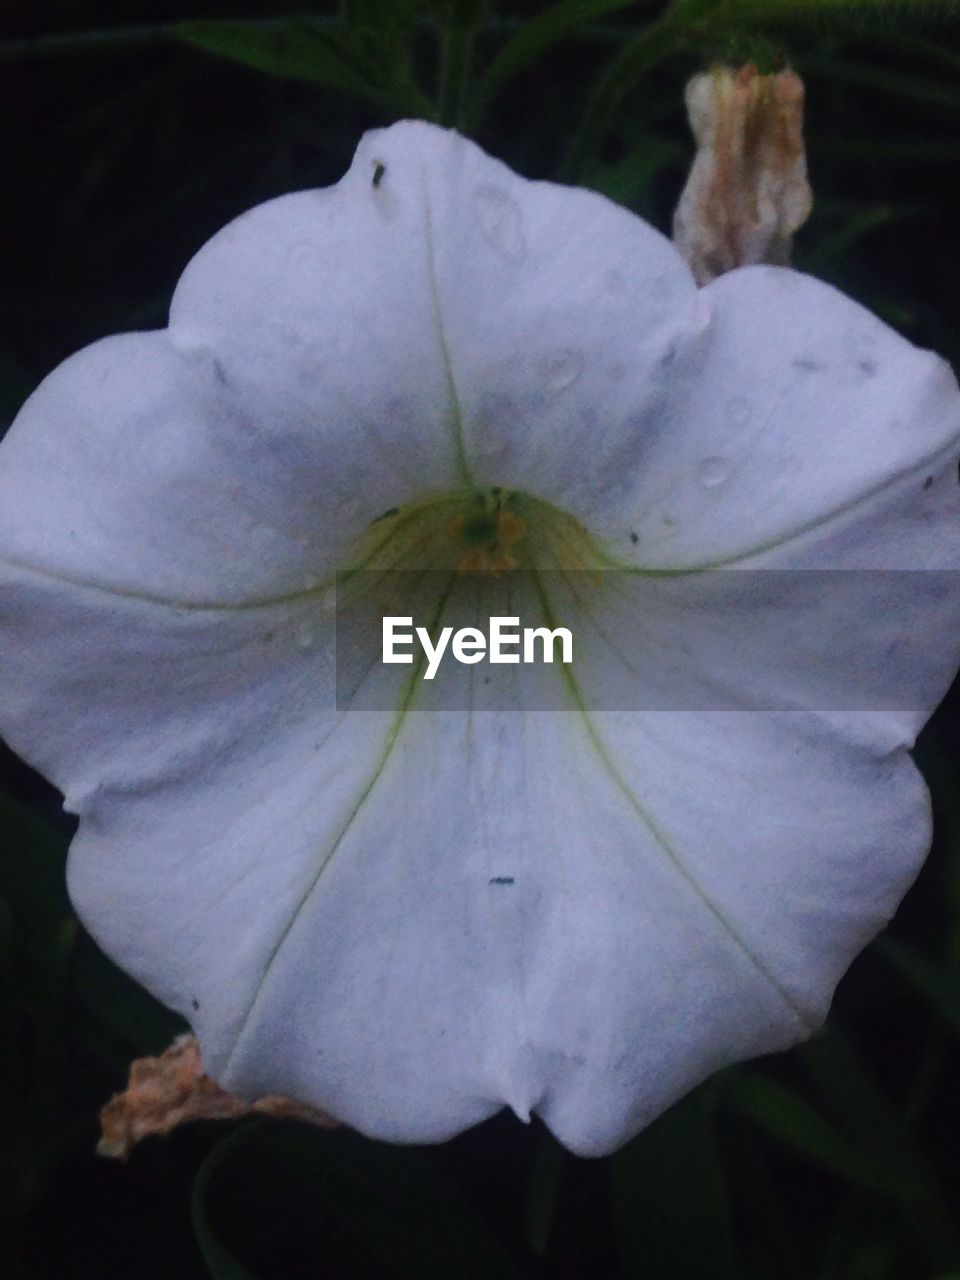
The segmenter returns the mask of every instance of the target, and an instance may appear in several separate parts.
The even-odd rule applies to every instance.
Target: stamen
[[[372,521],[354,553],[351,568],[430,570],[498,574],[521,568],[553,569],[594,567],[601,561],[598,550],[580,523],[548,503],[521,492],[492,487],[480,492],[455,492],[425,496],[413,502],[385,511]]]
[[[519,561],[510,549],[526,534],[526,521],[502,506],[501,490],[497,489],[479,497],[487,509],[475,514],[457,516],[450,523],[450,530],[456,540],[472,548],[456,560],[457,572],[488,572],[495,574],[519,567]]]

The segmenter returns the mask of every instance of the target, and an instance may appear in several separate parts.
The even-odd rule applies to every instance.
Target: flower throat
[[[515,570],[582,569],[599,567],[603,559],[588,533],[578,521],[549,503],[521,492],[492,487],[471,491],[458,491],[430,496],[386,512],[372,522],[364,534],[358,552],[359,565],[367,569],[445,570],[499,574]]]

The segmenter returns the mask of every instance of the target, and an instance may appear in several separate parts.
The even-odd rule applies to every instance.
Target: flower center
[[[550,503],[521,492],[492,488],[432,495],[384,513],[368,527],[357,549],[354,567],[373,570],[485,572],[497,575],[513,570],[582,569],[599,567],[602,558],[589,534],[579,522]]]

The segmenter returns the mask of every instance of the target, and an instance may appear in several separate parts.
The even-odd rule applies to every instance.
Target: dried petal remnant
[[[813,195],[808,182],[803,137],[804,86],[799,76],[790,70],[762,76],[752,64],[737,70],[721,68],[694,77],[687,86],[686,101],[698,152],[675,214],[674,241],[701,285],[738,266],[761,263],[787,264],[793,235],[809,217]]]
[[[335,1127],[337,1122],[323,1112],[285,1097],[271,1095],[249,1102],[221,1089],[206,1073],[196,1037],[185,1034],[177,1038],[160,1056],[137,1059],[131,1065],[127,1089],[113,1097],[100,1111],[102,1136],[96,1149],[99,1155],[124,1159],[138,1143],[148,1137],[167,1134],[184,1124],[199,1120],[233,1119],[254,1113],[301,1120],[323,1127]]]

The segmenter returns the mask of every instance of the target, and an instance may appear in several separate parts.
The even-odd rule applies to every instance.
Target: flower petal
[[[462,138],[409,122],[367,138],[400,183],[416,167],[428,224],[431,282],[464,472],[474,483],[526,490],[576,517],[626,562],[656,568],[689,568],[779,550],[826,524],[837,534],[859,502],[872,501],[898,480],[922,483],[956,450],[960,411],[955,378],[943,359],[915,347],[837,289],[799,273],[768,266],[730,272],[699,292],[674,246],[647,225],[594,193],[524,180]],[[888,507],[880,498],[872,521],[838,563],[825,553],[816,563],[828,566],[931,564],[909,502],[900,507],[911,515],[887,522]]]
[[[741,568],[659,576],[613,570],[601,575],[544,574],[558,624],[569,627],[577,639],[576,671],[585,704],[596,710],[649,711],[797,711],[832,719],[839,731],[891,749],[908,747],[945,694],[960,663],[960,571],[956,568],[901,569]],[[953,461],[936,479],[950,522],[957,522],[958,495]],[[954,533],[932,520],[928,523],[931,549],[947,546]]]
[[[305,504],[306,481],[291,482],[288,506],[277,475],[256,466],[264,444],[209,392],[216,383],[212,371],[185,363],[162,332],[119,335],[87,347],[50,374],[22,409],[0,448],[0,560],[36,570],[51,577],[125,595],[183,605],[227,605],[278,598],[316,588],[323,574],[332,577],[343,532],[314,512],[290,516],[291,509]]]
[[[415,142],[421,153],[424,191],[429,208],[435,291],[467,467],[476,484],[517,488],[546,499],[593,528],[596,515],[605,525],[622,492],[624,471],[632,473],[659,412],[676,348],[699,334],[706,316],[689,269],[669,241],[646,223],[594,192],[523,179],[457,134],[440,135],[424,125],[402,125],[387,131],[377,143],[384,155],[394,140]]]
[[[379,134],[368,135],[343,181],[330,189],[287,196],[252,209],[213,238],[188,266],[175,293],[169,331],[113,337],[83,350],[52,373],[22,409],[0,452],[0,556],[80,582],[182,603],[238,603],[302,592],[342,567],[355,540],[381,512],[426,494],[462,487],[465,481],[433,282],[432,241],[422,168],[442,161],[452,136],[424,125],[391,130],[387,179],[373,186]]]
[[[281,197],[251,209],[214,236],[191,261],[177,286],[170,312],[170,340],[189,357],[216,361],[220,398],[237,414],[256,423],[261,464],[297,495],[297,472],[312,486],[343,491],[337,503],[324,494],[327,518],[357,531],[382,511],[422,493],[464,486],[465,478],[434,278],[434,238],[424,169],[442,166],[453,134],[416,122],[366,134],[347,173],[334,187]]]
[[[929,842],[928,800],[922,781],[905,753],[874,752],[849,744],[814,719],[784,714],[688,713],[593,715],[588,732],[596,758],[552,757],[554,859],[564,863],[565,891],[554,891],[550,941],[540,941],[551,962],[540,969],[528,1035],[549,1070],[537,1109],[561,1140],[583,1154],[612,1150],[710,1072],[749,1055],[780,1049],[806,1036],[825,1017],[834,985],[860,947],[886,922],[918,869]]]
[[[509,1096],[509,1048],[503,1046],[501,995],[512,983],[511,964],[484,926],[481,882],[456,845],[475,818],[421,784],[438,750],[455,776],[462,766],[464,717],[405,713],[395,687],[372,700],[394,710],[335,713],[330,627],[305,648],[300,628],[317,623],[311,602],[225,610],[177,609],[19,570],[7,572],[0,622],[9,641],[2,662],[5,724],[15,747],[65,787],[67,805],[81,817],[69,860],[69,891],[81,917],[112,958],[193,1024],[211,1073],[249,1095],[263,1078],[288,1079],[291,1090],[334,1099],[343,1117],[380,1136],[424,1140],[445,1138],[500,1108]],[[274,1018],[293,1006],[297,1020],[277,1043]],[[429,751],[406,733],[414,719],[428,730]]]
[[[78,913],[112,958],[194,1025],[211,1064],[224,1061],[241,1027],[264,966],[378,766],[396,713],[337,714],[334,706],[333,625],[318,619],[314,602],[228,610],[181,609],[104,593],[22,570],[6,573],[0,618],[6,640],[2,663],[4,726],[13,747],[60,785],[81,823],[70,852],[69,888]],[[398,702],[396,689],[380,694],[380,706]],[[392,670],[372,677],[397,682]]]
[[[907,758],[848,746],[805,716],[585,715],[582,707],[546,713],[525,678],[558,679],[544,668],[523,668],[510,686],[483,685],[469,668],[448,667],[451,682],[472,688],[473,715],[444,711],[457,691],[438,689],[402,713],[331,714],[329,653],[301,649],[290,605],[230,611],[174,610],[139,601],[105,601],[95,592],[23,572],[8,595],[7,705],[27,742],[14,740],[57,778],[66,759],[81,827],[71,854],[69,887],[83,917],[118,961],[194,1024],[212,1072],[226,1087],[250,1095],[282,1089],[380,1137],[426,1141],[448,1136],[508,1103],[522,1115],[539,1110],[566,1144],[586,1154],[612,1149],[696,1081],[726,1062],[793,1042],[822,1016],[833,983],[857,947],[879,926],[912,876],[929,834],[925,792]],[[64,626],[54,635],[47,624],[53,607]]]
[[[623,555],[652,568],[686,568],[764,556],[763,564],[834,568],[954,567],[959,563],[955,516],[947,519],[942,501],[937,516],[936,543],[929,543],[932,502],[922,498],[921,487],[956,456],[960,417],[956,378],[943,359],[911,345],[870,313],[826,284],[783,268],[760,266],[731,271],[701,291],[711,317],[700,338],[679,351],[659,433],[634,470],[631,522],[614,537]]]

